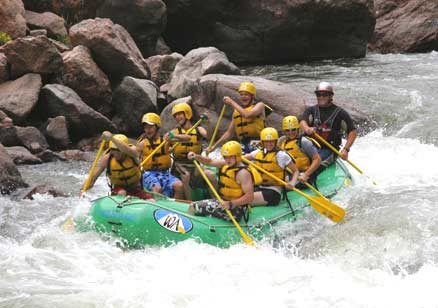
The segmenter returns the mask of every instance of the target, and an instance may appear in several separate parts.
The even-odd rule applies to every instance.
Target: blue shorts
[[[151,190],[155,187],[160,187],[161,189],[160,193],[161,193],[167,196],[172,197],[174,194],[173,184],[180,180],[174,176],[168,171],[145,171],[142,176],[142,181],[144,189]]]

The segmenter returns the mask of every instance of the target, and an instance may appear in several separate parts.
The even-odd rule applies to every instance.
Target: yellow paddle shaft
[[[97,154],[91,168],[90,172],[86,181],[83,187],[82,192],[84,192],[85,193],[87,191],[90,184],[91,180],[93,174],[99,158],[102,152],[106,142],[105,140],[102,140]]]
[[[225,211],[230,218],[234,225],[237,229],[245,242],[246,243],[250,245],[255,246],[255,242],[246,234],[244,232],[229,210],[225,208]],[[196,160],[193,160],[194,163],[196,167],[206,182],[218,201],[221,203],[223,202],[222,198],[221,198],[211,182],[206,175],[202,168]]]
[[[225,109],[226,109],[226,105],[224,104],[222,108],[219,116],[214,130],[209,144],[208,147],[210,149],[213,144],[215,139],[219,128],[219,126],[224,115]]]

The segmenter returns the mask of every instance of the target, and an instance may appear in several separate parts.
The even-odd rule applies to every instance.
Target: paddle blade
[[[322,197],[314,196],[308,196],[308,200],[309,200],[311,206],[319,213],[325,216],[331,220],[337,223],[343,220],[343,219],[345,215],[345,210],[332,202]]]

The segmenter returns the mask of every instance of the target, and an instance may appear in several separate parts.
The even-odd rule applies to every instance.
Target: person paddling
[[[95,182],[102,172],[106,169],[106,173],[109,180],[109,184],[111,188],[111,195],[128,196],[132,196],[144,199],[153,199],[153,197],[142,189],[141,184],[141,172],[138,166],[138,156],[134,146],[129,144],[128,139],[125,135],[119,134],[113,135],[110,131],[105,131],[102,135],[103,140],[109,141],[109,147],[107,151],[103,156],[97,165],[92,175],[88,188],[93,187]]]
[[[212,147],[206,150],[207,154],[213,151],[217,146],[226,141],[231,139],[235,134],[243,147],[243,154],[248,153],[255,149],[251,142],[259,139],[259,135],[262,129],[265,128],[265,109],[266,105],[262,102],[256,102],[256,87],[251,82],[244,82],[240,84],[238,91],[240,96],[241,105],[233,100],[229,96],[225,96],[223,99],[224,104],[231,106],[234,110],[231,121],[227,129],[221,137],[216,141]]]
[[[190,159],[186,158],[189,152],[193,152],[200,155],[202,151],[202,140],[207,138],[207,132],[205,128],[201,126],[198,126],[189,133],[187,132],[192,128],[193,124],[192,122],[193,114],[192,109],[188,103],[184,102],[173,106],[171,113],[178,125],[178,126],[169,133],[171,143],[173,150],[172,152],[174,160],[172,168],[172,173],[181,178],[184,188],[185,199],[191,200],[192,191],[192,187],[197,188],[206,188],[208,187],[199,171]],[[211,170],[205,169],[203,170],[214,186],[217,186],[217,181],[214,173]]]
[[[215,160],[190,151],[188,158],[192,160],[195,159],[204,164],[218,168],[219,189],[218,193],[223,200],[222,204],[217,199],[211,199],[193,202],[190,204],[189,213],[200,216],[205,216],[209,215],[230,221],[230,218],[224,210],[229,209],[236,221],[240,221],[244,215],[247,205],[252,203],[254,195],[254,180],[251,173],[246,165],[241,161],[242,153],[241,145],[235,141],[229,141],[222,146],[221,150],[222,160]]]
[[[263,147],[262,149],[258,149],[244,156],[247,160],[253,160],[254,164],[262,168],[282,180],[285,180],[286,168],[290,169],[292,173],[292,178],[285,187],[289,189],[292,189],[297,181],[299,173],[297,168],[293,161],[292,157],[286,152],[282,150],[276,145],[279,138],[277,130],[271,127],[268,127],[261,130],[260,137]],[[261,185],[257,186],[254,195],[254,200],[252,205],[278,205],[281,199],[282,193],[282,187],[280,183],[269,176],[265,174],[262,174],[262,181]]]
[[[303,182],[308,181],[314,186],[316,182],[316,174],[315,172],[318,168],[321,162],[321,158],[318,152],[319,144],[310,138],[299,134],[300,125],[296,116],[285,116],[282,121],[282,128],[284,136],[280,137],[278,144],[280,148],[288,153],[294,160],[297,167],[300,172],[298,179]],[[306,188],[302,185],[298,185],[298,188]]]
[[[345,133],[347,137],[346,143],[340,152],[341,159],[347,160],[351,148],[357,136],[357,131],[354,123],[349,113],[342,108],[333,103],[334,90],[331,84],[327,82],[322,82],[316,87],[315,92],[317,100],[317,105],[307,108],[299,118],[301,127],[308,136],[312,136],[316,133],[329,143],[339,150],[342,141],[342,137]],[[334,152],[322,143],[319,152],[322,161],[321,166],[318,170],[318,173],[331,164],[334,163],[337,157]]]

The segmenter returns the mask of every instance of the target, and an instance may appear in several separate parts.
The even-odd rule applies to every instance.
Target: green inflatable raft
[[[88,217],[81,220],[76,219],[76,227],[80,230],[90,229],[90,227],[100,233],[107,234],[120,238],[125,246],[133,248],[143,247],[149,245],[161,245],[166,246],[189,239],[221,247],[228,247],[234,244],[243,242],[242,236],[233,223],[212,217],[204,217],[194,216],[187,213],[189,203],[165,197],[158,197],[155,202],[151,202],[136,198],[128,198],[117,196],[107,196],[94,200]],[[277,206],[255,207],[251,208],[248,221],[240,220],[240,226],[245,233],[255,240],[274,234],[273,229],[275,224],[284,221],[293,221],[299,218],[303,213],[303,208],[310,206],[307,199],[292,191],[287,193],[291,207],[285,199]],[[328,197],[335,195],[342,188],[351,184],[351,176],[344,164],[339,161],[322,172],[318,177],[317,186],[321,193]],[[316,195],[307,189],[302,191],[310,195]]]

